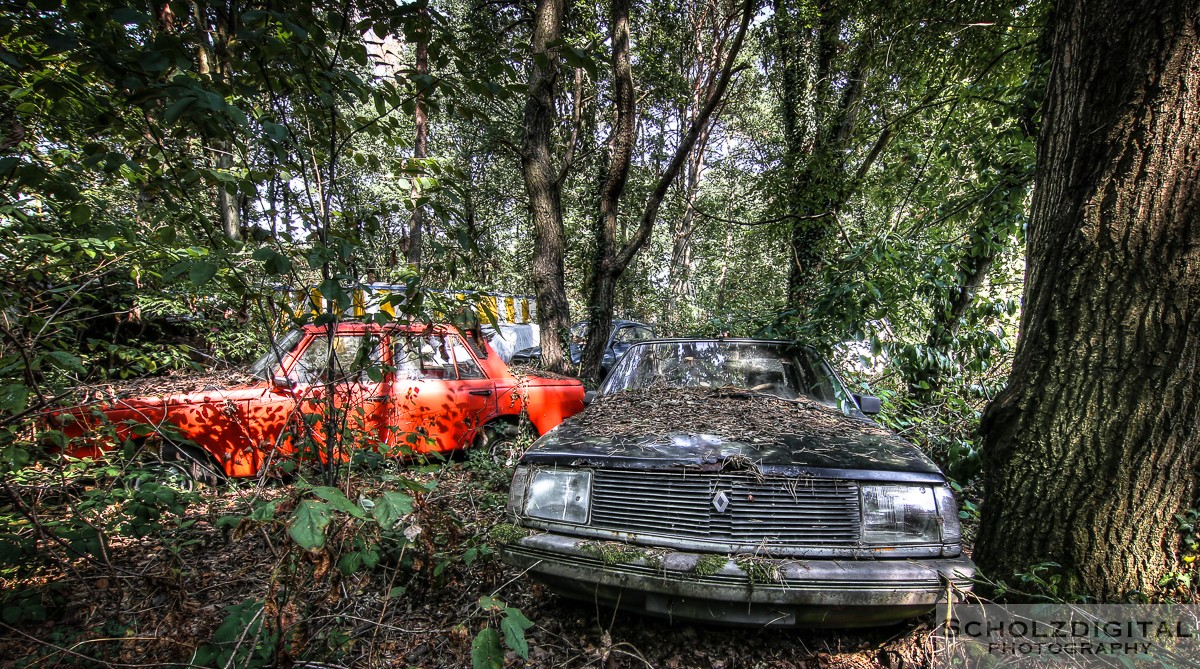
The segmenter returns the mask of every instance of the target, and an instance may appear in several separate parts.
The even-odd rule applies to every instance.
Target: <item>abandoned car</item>
[[[878,413],[879,399],[849,395],[832,369],[812,349],[779,342],[744,340],[657,340],[634,344],[617,364],[588,408],[538,440],[522,458],[513,478],[501,553],[505,561],[530,573],[562,595],[617,608],[677,619],[764,626],[860,626],[894,622],[926,612],[944,599],[971,588],[975,565],[961,552],[958,509],[945,477],[923,453],[869,420],[862,410]]]
[[[618,319],[613,321],[611,330],[603,351],[600,368],[602,377],[609,372],[620,357],[630,346],[639,341],[648,340],[654,338],[654,331],[650,326],[638,322]],[[570,360],[573,365],[579,365],[588,334],[588,321],[583,321],[570,326],[571,338],[568,350]],[[539,365],[541,360],[541,346],[532,346],[517,351],[511,358],[513,364],[526,364]]]
[[[75,458],[95,457],[123,442],[152,441],[159,465],[174,466],[196,481],[211,483],[222,478],[256,476],[283,460],[329,455],[320,447],[315,454],[299,453],[300,444],[325,443],[321,415],[342,415],[349,437],[342,442],[396,456],[459,450],[481,442],[513,435],[524,419],[541,435],[584,407],[584,388],[578,380],[514,374],[484,341],[447,325],[408,324],[376,325],[356,321],[319,326],[311,325],[286,333],[251,369],[256,381],[239,387],[209,387],[192,392],[146,395],[117,393],[92,403],[57,412],[50,419],[69,441],[64,453]]]

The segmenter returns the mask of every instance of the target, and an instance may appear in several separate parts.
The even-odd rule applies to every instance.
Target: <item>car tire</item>
[[[214,487],[224,482],[226,478],[217,468],[211,457],[206,452],[196,448],[165,441],[157,457],[152,457],[142,462],[140,468],[145,474],[134,479],[134,487],[138,489],[143,482],[151,481],[185,491],[192,491],[199,487]]]
[[[514,420],[498,419],[484,426],[479,432],[475,441],[474,448],[478,450],[485,450],[494,460],[501,461],[507,459],[510,453],[518,447],[524,439],[530,442],[537,437],[536,428],[527,420]]]

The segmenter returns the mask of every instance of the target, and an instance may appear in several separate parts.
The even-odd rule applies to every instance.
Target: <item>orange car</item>
[[[484,339],[467,336],[451,326],[414,324],[379,325],[345,322],[333,325],[309,326],[289,332],[251,369],[262,381],[242,387],[175,395],[121,399],[100,407],[77,407],[57,414],[63,435],[71,439],[67,454],[74,457],[93,457],[113,447],[113,439],[97,437],[100,425],[110,424],[121,441],[153,434],[162,436],[161,458],[186,464],[194,479],[256,476],[279,459],[294,457],[306,431],[315,445],[327,442],[323,416],[334,415],[336,431],[350,430],[342,441],[396,455],[452,451],[513,434],[524,416],[539,435],[583,409],[584,388],[578,380],[530,375],[517,378]]]

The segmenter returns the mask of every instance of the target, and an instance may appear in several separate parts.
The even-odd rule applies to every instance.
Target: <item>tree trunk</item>
[[[232,68],[229,47],[233,32],[231,24],[237,8],[220,6],[213,9],[216,19],[211,38],[207,7],[202,2],[193,2],[193,12],[197,25],[198,37],[197,70],[200,75],[215,80],[220,80],[227,84],[232,80]],[[242,237],[237,195],[228,191],[223,184],[217,187],[217,208],[224,236],[231,241],[241,241]],[[226,172],[233,167],[232,144],[227,138],[211,140],[207,149],[215,153],[216,169]]]
[[[1192,505],[1200,437],[1200,189],[1200,6],[1192,0],[1069,0],[1055,10],[1052,65],[1039,147],[1035,193],[1028,235],[1028,266],[1020,337],[1009,385],[984,414],[986,503],[975,558],[990,577],[1002,580],[1046,561],[1059,564],[1070,588],[1110,600],[1134,591],[1149,594],[1175,565],[1176,523],[1172,515]]]
[[[617,206],[622,195],[630,161],[626,158],[623,169],[617,162],[624,148],[620,145],[623,127],[628,123],[629,133],[635,132],[633,89],[628,50],[628,13],[630,0],[612,0],[612,34],[615,100],[613,157],[601,193],[601,215],[597,225],[597,243],[589,305],[589,336],[582,356],[580,377],[600,382],[600,364],[612,321],[616,283],[637,254],[649,239],[663,200],[725,94],[753,14],[755,0],[747,0],[740,11],[740,24],[726,56],[720,73],[706,90],[705,103],[691,124],[644,205],[638,226],[627,242],[617,252],[616,243]],[[621,89],[626,86],[629,98],[622,97]],[[627,83],[621,82],[625,72],[629,72]]]
[[[415,47],[415,72],[420,80],[415,96],[413,160],[417,169],[412,172],[413,184],[410,196],[415,199],[421,196],[422,189],[417,185],[417,177],[424,172],[424,161],[428,155],[428,114],[426,98],[426,85],[424,79],[429,73],[428,53],[429,41],[429,16],[427,2],[421,2],[418,11],[419,31]],[[422,259],[423,235],[425,224],[424,207],[418,205],[413,208],[408,233],[407,263],[420,266]]]
[[[693,290],[691,279],[692,264],[692,239],[698,222],[695,207],[712,123],[705,125],[695,146],[692,150],[684,170],[684,195],[685,211],[678,224],[673,226],[671,263],[669,271],[670,283],[664,321],[679,324],[685,322],[675,314],[681,304],[688,309],[692,309],[691,297]],[[699,83],[697,81],[689,113],[692,121],[703,102]],[[707,71],[716,71],[717,62],[711,62]],[[686,323],[691,321],[690,313]]]
[[[570,361],[566,354],[565,340],[569,335],[570,320],[564,280],[564,239],[560,182],[554,167],[551,151],[551,136],[555,113],[554,99],[559,72],[559,48],[555,43],[560,39],[563,19],[563,0],[538,0],[532,41],[533,63],[528,96],[524,111],[521,153],[522,165],[534,231],[533,283],[538,302],[537,315],[540,328],[541,361],[545,367],[555,372],[566,372]]]
[[[600,380],[600,363],[611,326],[615,300],[615,284],[624,268],[617,269],[616,236],[619,219],[619,204],[627,182],[636,136],[636,111],[630,51],[629,14],[631,0],[611,0],[610,39],[612,47],[613,89],[613,127],[609,142],[607,173],[601,187],[599,201],[600,215],[596,225],[596,246],[589,303],[589,331],[582,357],[581,378]]]
[[[671,226],[672,238],[672,252],[668,275],[670,282],[662,323],[677,328],[693,321],[695,314],[692,272],[694,262],[692,241],[698,222],[695,206],[699,191],[700,178],[704,168],[707,146],[712,129],[711,121],[705,125],[684,169],[683,182],[684,213],[677,224]],[[728,34],[715,34],[710,48],[706,48],[703,41],[705,19],[718,9],[707,3],[702,9],[694,8],[691,24],[693,35],[692,49],[695,68],[684,62],[681,68],[684,74],[693,70],[694,77],[688,102],[680,111],[679,119],[687,118],[688,124],[693,123],[705,102],[705,82],[719,71]],[[677,312],[681,307],[689,311],[687,320],[680,318]],[[685,126],[681,123],[680,130],[682,136]]]

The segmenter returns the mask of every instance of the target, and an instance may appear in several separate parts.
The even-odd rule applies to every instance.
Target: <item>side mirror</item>
[[[593,403],[595,399],[596,395],[596,391],[592,390],[589,390],[585,392],[583,400],[584,405],[587,406]]]
[[[852,395],[859,405],[861,412],[867,415],[875,415],[881,412],[881,400],[876,397],[856,394]]]
[[[277,375],[272,378],[272,388],[278,390],[292,390],[295,386],[295,382],[290,376]]]

